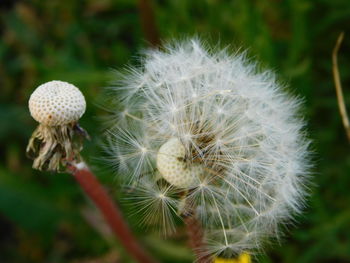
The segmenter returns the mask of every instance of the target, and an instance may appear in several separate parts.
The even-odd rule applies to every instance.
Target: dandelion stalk
[[[196,262],[201,263],[208,263],[212,262],[212,261],[211,257],[206,248],[206,245],[204,241],[204,233],[201,224],[198,220],[195,215],[191,214],[187,215],[183,215],[183,219],[186,226],[187,233],[189,240],[189,244],[193,251],[196,257]]]
[[[51,81],[39,86],[32,94],[29,101],[29,107],[32,117],[40,123],[30,139],[27,148],[27,153],[30,158],[34,159],[33,166],[34,169],[56,172],[70,172],[90,199],[94,202],[117,237],[125,248],[136,261],[140,263],[151,263],[156,262],[145,252],[132,233],[127,224],[124,220],[118,206],[111,199],[103,187],[87,167],[80,155],[83,139],[88,137],[87,133],[79,126],[78,121],[85,111],[86,105],[85,98],[78,88],[73,85],[66,82],[58,81]]]
[[[115,235],[129,253],[137,262],[144,263],[155,263],[156,261],[149,256],[139,243],[129,228],[122,215],[118,206],[113,202],[104,188],[93,174],[87,167],[83,161],[78,164],[71,164],[67,167],[84,192],[93,202],[102,214]]]
[[[155,19],[152,0],[140,0],[138,1],[138,5],[140,16],[140,20],[145,37],[151,46],[155,47],[159,45],[160,43],[159,33],[158,32]]]

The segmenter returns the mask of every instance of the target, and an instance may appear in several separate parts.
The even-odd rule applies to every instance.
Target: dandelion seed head
[[[61,81],[51,81],[43,84],[36,88],[30,97],[29,102],[29,109],[33,118],[40,123],[49,126],[57,126],[75,122],[78,121],[85,111],[86,105],[85,98],[78,88],[69,83]]]
[[[70,83],[55,80],[47,82],[36,88],[29,98],[29,110],[31,115],[39,124],[30,139],[27,148],[27,155],[34,160],[33,164],[33,168],[41,170],[56,171],[64,171],[67,165],[67,161],[74,162],[72,161],[80,162],[80,152],[82,148],[82,140],[75,140],[76,137],[84,138],[88,136],[85,130],[78,125],[78,121],[85,111],[86,107],[85,98],[79,89]]]
[[[278,237],[279,225],[287,222],[303,209],[309,164],[308,143],[303,130],[304,124],[299,117],[300,100],[285,93],[271,71],[259,71],[256,64],[248,60],[245,53],[229,54],[227,50],[212,50],[196,39],[166,46],[163,51],[155,50],[146,52],[142,68],[133,68],[116,88],[118,103],[131,110],[130,121],[118,123],[118,128],[111,128],[115,140],[110,146],[112,152],[123,160],[123,166],[130,170],[124,174],[131,177],[136,189],[145,189],[145,184],[154,186],[148,189],[144,199],[135,198],[135,202],[146,210],[158,214],[163,221],[155,220],[156,215],[149,216],[146,212],[145,222],[167,224],[164,220],[172,221],[173,212],[180,214],[190,207],[195,209],[196,214],[202,223],[210,252],[214,255],[230,255],[261,248],[263,241],[271,237]],[[170,198],[166,193],[154,191],[160,185],[165,189],[178,190]],[[149,210],[150,195],[155,200]],[[144,147],[148,150],[143,153],[140,147]]]
[[[197,186],[199,183],[199,176],[203,171],[202,166],[198,165],[186,165],[185,156],[186,154],[184,146],[178,138],[172,138],[162,145],[159,150],[157,156],[157,167],[160,173],[166,181],[168,181],[171,185],[176,186],[180,188],[191,188]]]

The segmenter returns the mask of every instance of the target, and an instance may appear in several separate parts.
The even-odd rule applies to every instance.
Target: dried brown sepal
[[[83,139],[89,137],[86,131],[80,127],[77,123],[70,123],[72,124],[57,126],[49,126],[40,124],[33,133],[29,141],[26,151],[28,157],[34,160],[32,168],[42,171],[65,172],[66,170],[67,161],[80,161],[80,152],[83,147]]]

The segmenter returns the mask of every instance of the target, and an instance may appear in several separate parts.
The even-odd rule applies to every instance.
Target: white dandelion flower
[[[115,160],[121,160],[122,173],[130,177],[134,187],[142,192],[133,198],[148,222],[174,225],[171,217],[188,213],[192,213],[201,221],[208,250],[211,255],[229,256],[246,251],[255,251],[268,237],[277,237],[280,224],[288,222],[304,205],[306,175],[309,167],[308,154],[309,141],[305,137],[303,130],[303,122],[298,115],[300,100],[285,93],[272,72],[268,71],[259,72],[256,64],[249,61],[244,53],[231,55],[226,51],[209,50],[197,39],[178,44],[166,46],[163,51],[150,51],[146,53],[142,67],[130,69],[116,89],[118,99],[118,105],[125,109],[127,114],[116,114],[111,131],[114,138],[108,147]],[[164,189],[177,189],[177,194],[173,194],[169,197]],[[162,192],[158,185],[162,185]]]

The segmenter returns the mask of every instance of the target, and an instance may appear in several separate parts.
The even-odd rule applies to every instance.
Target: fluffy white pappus
[[[122,114],[116,114],[110,131],[113,138],[107,148],[112,154],[112,158],[122,169],[120,174],[129,177],[135,191],[135,202],[144,208],[139,210],[146,216],[144,220],[173,226],[173,220],[169,217],[184,214],[188,210],[195,211],[195,215],[201,220],[210,253],[214,255],[229,256],[245,251],[253,251],[261,246],[262,242],[269,238],[278,236],[279,225],[290,222],[295,214],[301,212],[304,202],[309,165],[308,150],[309,142],[303,131],[304,123],[299,115],[300,100],[287,94],[282,86],[276,81],[275,76],[271,71],[259,71],[257,65],[247,59],[245,53],[229,54],[227,50],[213,50],[206,47],[198,40],[191,40],[169,45],[162,50],[154,50],[146,52],[142,67],[129,69],[121,82],[115,88],[118,106],[123,108]],[[178,194],[168,197],[167,192],[159,194],[159,184],[168,189],[178,189]],[[192,180],[187,185],[183,180]],[[151,189],[148,185],[156,186]]]
[[[148,178],[144,179],[140,179],[138,186],[128,186],[127,188],[131,194],[125,199],[132,205],[133,214],[136,214],[140,219],[139,224],[148,228],[155,229],[159,234],[166,235],[173,233],[175,230],[175,222],[178,221],[179,216],[177,213],[177,209],[179,206],[179,201],[177,198],[179,190],[166,183],[165,181],[150,180]]]

